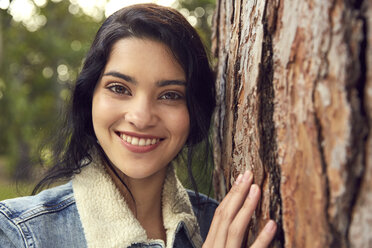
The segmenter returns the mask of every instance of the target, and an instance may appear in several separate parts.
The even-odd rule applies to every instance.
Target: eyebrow
[[[102,75],[105,76],[112,76],[120,78],[128,82],[132,83],[136,85],[137,83],[137,81],[133,78],[129,76],[118,72],[113,71],[109,71],[111,72],[108,72]]]
[[[162,87],[170,85],[175,85],[186,86],[186,82],[182,80],[165,80],[161,81],[158,81],[157,84],[159,87]]]
[[[112,76],[120,78],[126,81],[135,85],[137,84],[137,81],[132,77],[115,71],[111,71],[104,74],[102,75],[105,76]],[[161,80],[161,81],[156,82],[157,86],[162,87],[171,85],[175,85],[186,86],[186,81],[182,80]]]

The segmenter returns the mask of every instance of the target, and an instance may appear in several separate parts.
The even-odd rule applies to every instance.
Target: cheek
[[[171,115],[169,115],[169,122],[172,127],[172,129],[178,136],[179,134],[179,138],[185,141],[186,141],[187,137],[188,137],[190,125],[189,122],[189,113],[186,107],[185,108],[178,112]]]
[[[113,104],[110,100],[99,94],[93,96],[92,107],[92,116],[93,126],[97,136],[97,131],[100,128],[109,126],[114,120],[116,118],[115,113],[117,113],[117,111],[115,108],[115,104]]]
[[[100,97],[95,95],[93,96],[92,107],[92,116],[93,126],[97,136],[97,129],[101,124],[101,123],[103,120],[102,115],[99,113],[103,113],[102,110],[104,106],[102,106],[102,102],[100,101]]]

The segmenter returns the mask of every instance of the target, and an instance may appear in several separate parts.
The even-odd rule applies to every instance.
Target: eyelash
[[[131,93],[129,89],[123,85],[122,84],[114,83],[113,84],[109,84],[107,87],[107,89],[108,89],[114,93],[120,95],[131,95]],[[119,89],[123,92],[119,92],[118,90]]]
[[[113,84],[109,84],[106,88],[110,90],[112,92],[119,95],[129,95],[130,97],[131,93],[130,90],[125,86],[119,83],[111,83]],[[171,101],[176,101],[181,100],[185,97],[183,95],[177,92],[171,91],[170,91],[162,94],[159,98],[160,100]]]
[[[173,100],[175,101],[184,99],[182,98],[184,97],[180,94],[176,92],[170,91],[171,92],[167,92],[163,94],[159,97],[162,100],[167,100],[171,101]],[[171,97],[168,96],[172,95],[171,96]]]

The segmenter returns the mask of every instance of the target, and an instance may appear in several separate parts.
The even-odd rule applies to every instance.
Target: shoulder
[[[190,190],[187,190],[189,197],[195,216],[197,217],[201,235],[204,241],[208,233],[215,211],[219,204],[217,201],[203,194],[199,193],[197,197],[196,193]]]
[[[194,211],[203,211],[208,210],[213,211],[218,207],[219,203],[219,202],[210,197],[207,196],[201,193],[198,194],[198,197],[197,195],[194,191],[186,189],[191,203],[193,207]]]
[[[48,211],[58,210],[74,203],[74,201],[71,183],[66,184],[49,189],[45,190],[34,196],[28,196],[5,200],[0,202],[0,212],[5,215],[10,219],[24,219],[31,218],[38,214]]]
[[[68,229],[79,231],[81,227],[76,206],[71,183],[66,184],[45,190],[34,196],[30,196],[11,199],[0,202],[0,246],[2,246],[2,240],[9,240],[6,242],[14,244],[15,247],[26,247],[34,245],[39,246],[51,245],[51,239],[61,236],[68,239],[70,237],[61,234]]]

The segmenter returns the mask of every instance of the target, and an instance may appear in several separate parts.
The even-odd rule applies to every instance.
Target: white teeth
[[[145,146],[146,141],[144,141],[146,140],[142,138],[140,139],[139,140],[139,146]]]
[[[139,139],[137,137],[133,137],[131,143],[133,145],[138,145],[139,143]]]
[[[149,139],[134,137],[132,137],[128,135],[122,134],[120,134],[121,139],[133,145],[140,146],[144,146],[153,145],[159,142],[160,140],[161,139],[152,138],[154,139],[147,138]]]

